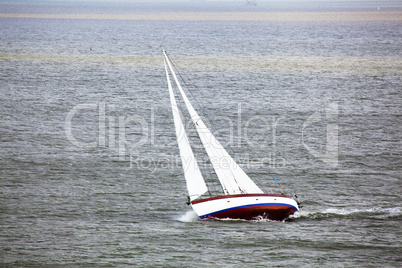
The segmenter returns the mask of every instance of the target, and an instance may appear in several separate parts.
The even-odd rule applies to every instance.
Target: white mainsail
[[[165,51],[163,51],[167,63],[177,86],[181,94],[193,122],[204,147],[209,157],[213,167],[223,188],[225,194],[236,194],[259,193],[264,193],[248,176],[238,165],[209,130],[204,123],[189,101],[179,82],[168,57],[167,56]]]
[[[165,60],[165,67],[170,97],[172,110],[176,132],[177,141],[182,161],[182,165],[186,181],[187,187],[189,193],[190,201],[192,201],[198,198],[208,190],[192,150],[182,122],[172,88],[170,79]]]

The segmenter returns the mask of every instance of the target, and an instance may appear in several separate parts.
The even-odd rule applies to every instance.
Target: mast
[[[198,134],[211,162],[213,167],[224,190],[225,195],[226,194],[264,193],[247,175],[227,152],[206,126],[198,114],[193,107],[182,88],[173,69],[172,65],[165,51],[162,50],[171,73],[184,101],[187,109],[196,128]]]

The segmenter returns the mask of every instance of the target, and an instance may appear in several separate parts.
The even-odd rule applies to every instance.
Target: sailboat
[[[172,63],[165,50],[163,48],[164,62],[166,75],[176,135],[186,183],[189,195],[188,202],[201,220],[220,219],[232,219],[253,220],[266,219],[270,220],[283,221],[299,210],[298,203],[294,197],[282,194],[264,193],[250,178],[229,154],[206,126],[202,119],[192,105],[182,87],[174,70]],[[172,86],[171,77],[172,77],[176,85],[201,142],[208,156],[222,188],[222,194],[214,196],[208,195],[209,190],[202,174],[184,126]]]

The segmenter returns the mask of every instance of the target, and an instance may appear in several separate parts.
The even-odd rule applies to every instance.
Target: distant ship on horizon
[[[256,6],[257,4],[258,3],[254,0],[247,0],[247,4],[245,5],[250,6]]]

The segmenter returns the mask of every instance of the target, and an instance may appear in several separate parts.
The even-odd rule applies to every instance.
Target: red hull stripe
[[[257,207],[262,208],[269,214],[270,211],[277,211],[281,209],[284,209],[289,210],[289,214],[284,217],[285,218],[290,215],[297,211],[298,211],[298,209],[292,205],[280,203],[263,203],[259,204],[256,204],[241,206],[231,208],[218,211],[200,216],[201,219],[213,217],[215,217],[219,218],[219,214],[223,214],[226,215],[226,217],[231,218],[230,216],[227,216],[233,212],[234,215],[237,215],[236,211],[239,210],[243,210],[249,208],[253,208]]]

